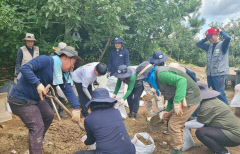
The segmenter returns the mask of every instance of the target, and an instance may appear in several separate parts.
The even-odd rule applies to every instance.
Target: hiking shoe
[[[170,152],[172,154],[182,154],[182,149],[178,150],[174,149],[171,149]]]
[[[65,112],[62,111],[60,112],[59,113],[60,117],[63,118],[67,118],[67,115],[63,113]]]

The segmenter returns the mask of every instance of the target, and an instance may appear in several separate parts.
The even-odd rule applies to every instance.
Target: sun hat
[[[126,78],[130,77],[133,73],[133,71],[125,65],[120,65],[118,68],[117,72],[112,75],[118,78]]]
[[[209,39],[214,35],[217,35],[219,32],[220,31],[213,28],[211,28],[207,30],[205,34],[208,40]]]
[[[159,51],[155,51],[153,55],[150,57],[149,58],[149,62],[155,64],[161,63],[166,61],[168,58],[168,57],[164,55],[161,51],[157,50]]]
[[[220,93],[214,90],[209,89],[206,84],[205,84],[201,82],[197,82],[198,85],[200,89],[200,94],[202,99],[205,100],[203,99],[208,99],[216,97],[219,95],[220,95]]]
[[[114,39],[114,43],[122,43],[123,45],[124,42],[122,38],[121,37],[117,37]]]
[[[68,46],[67,46],[63,48],[59,50],[60,49],[55,50],[55,53],[59,56],[63,54],[64,54],[68,57],[73,58],[77,59],[76,60],[74,67],[75,68],[79,67],[83,62],[84,60],[78,56],[78,52],[76,51],[74,47]]]
[[[154,66],[147,61],[145,61],[140,64],[139,65],[136,69],[137,76],[137,80],[141,80],[147,77],[149,72],[150,72],[150,71],[152,68]]]
[[[115,103],[117,100],[111,97],[110,96],[108,90],[104,88],[96,88],[92,93],[92,98],[86,105],[87,108],[92,102],[98,102],[111,103]]]
[[[35,38],[34,34],[30,33],[26,33],[25,38],[22,40],[27,41],[37,41]]]

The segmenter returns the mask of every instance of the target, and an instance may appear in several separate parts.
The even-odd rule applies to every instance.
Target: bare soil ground
[[[56,116],[51,126],[47,132],[45,137],[45,141],[43,149],[43,154],[70,154],[75,152],[81,149],[88,149],[80,140],[84,133],[76,124],[72,123],[70,118],[63,119],[62,121],[58,121]],[[13,119],[9,121],[0,124],[0,153],[5,154],[14,153],[14,151],[19,154],[23,154],[27,151],[28,147],[28,133],[27,129],[22,122],[17,116],[13,116]],[[169,135],[165,135],[161,132],[166,129],[166,126],[162,126],[160,131],[155,133],[151,132],[149,124],[146,119],[146,117],[149,113],[147,111],[145,107],[140,107],[139,113],[136,121],[132,120],[128,118],[124,120],[125,125],[129,134],[130,138],[133,138],[134,134],[140,132],[147,132],[151,135],[154,140],[156,147],[154,153],[157,154],[166,154],[170,153],[168,144],[166,145],[162,142],[169,142]],[[194,139],[196,143],[196,146],[183,153],[186,154],[211,154],[211,152],[203,145],[198,141],[195,135],[195,130],[192,130]],[[188,65],[187,67],[192,70],[196,72],[198,77],[202,81],[206,81],[205,70],[204,68]],[[238,147],[229,148],[231,154],[239,154],[240,146],[236,146]],[[230,89],[226,91],[229,102],[233,96],[233,90]]]

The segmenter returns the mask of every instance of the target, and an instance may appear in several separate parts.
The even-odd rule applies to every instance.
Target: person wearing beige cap
[[[19,70],[20,66],[24,65],[26,63],[32,59],[38,56],[39,56],[40,52],[39,54],[39,48],[38,46],[34,46],[34,42],[37,41],[35,38],[34,34],[28,33],[27,32],[25,38],[23,38],[23,41],[25,41],[25,45],[19,48],[17,54],[16,63],[15,74],[15,78],[19,79],[21,75],[21,73],[19,73]]]

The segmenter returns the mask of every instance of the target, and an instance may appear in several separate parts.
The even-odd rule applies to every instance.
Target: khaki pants
[[[176,113],[173,112],[169,120],[168,127],[169,132],[171,137],[170,144],[173,149],[178,150],[182,148],[184,143],[184,137],[183,130],[185,122],[189,119],[198,106],[199,104],[199,103],[189,107],[183,107],[183,116],[177,116]]]

